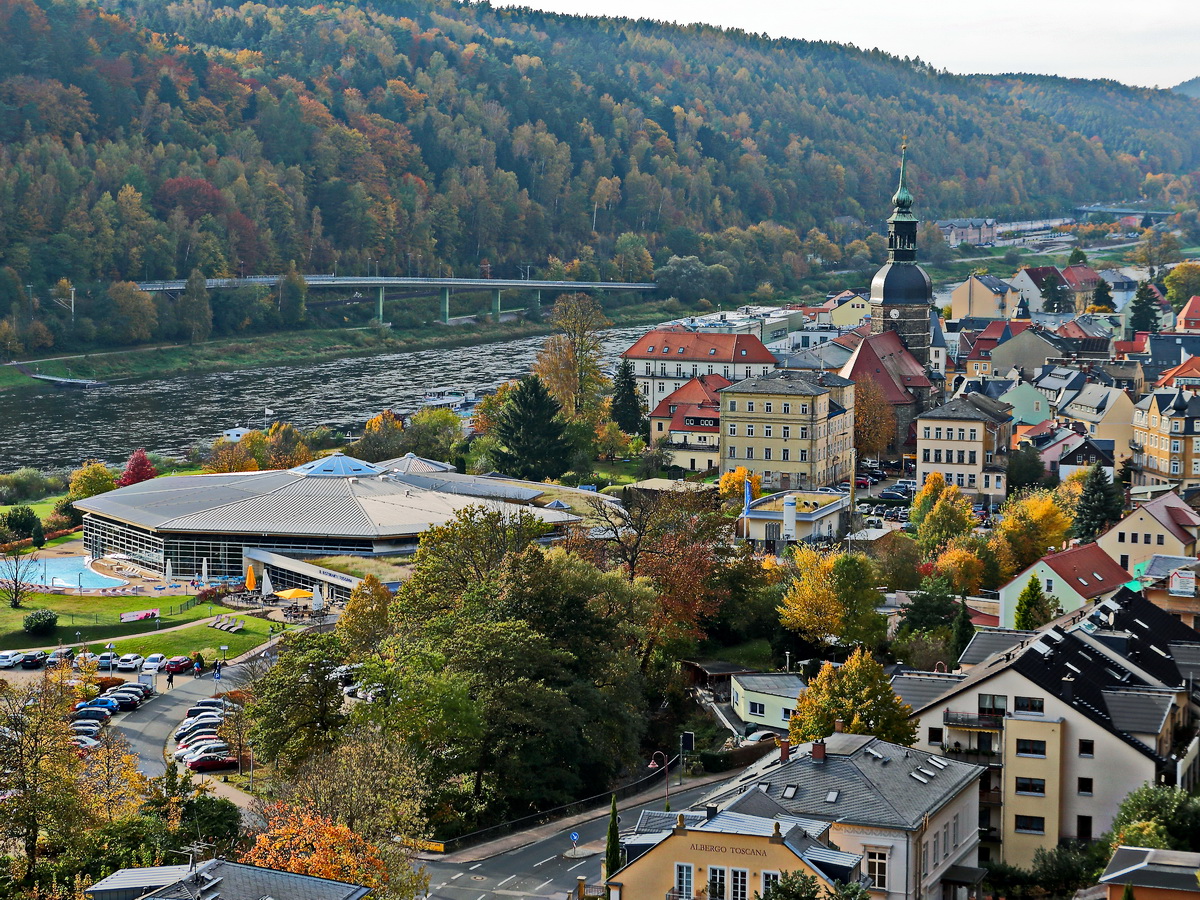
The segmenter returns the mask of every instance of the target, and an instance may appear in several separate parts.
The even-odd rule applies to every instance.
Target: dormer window
[[[652,353],[656,350],[654,345],[650,345],[648,348],[648,352]]]
[[[709,353],[710,356],[715,355],[716,351],[716,349],[714,348],[710,348]]]
[[[684,347],[680,347],[678,350],[679,355],[680,354],[683,354],[685,349]]]

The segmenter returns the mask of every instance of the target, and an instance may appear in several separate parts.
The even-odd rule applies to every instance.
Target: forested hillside
[[[523,265],[554,276],[645,278],[671,254],[698,256],[729,271],[725,290],[751,291],[764,280],[786,290],[819,259],[835,265],[842,251],[809,230],[819,227],[843,248],[861,234],[847,216],[878,228],[895,181],[899,143],[908,134],[911,174],[921,216],[1055,214],[1076,201],[1137,194],[1149,175],[1190,173],[1200,151],[1200,104],[1183,96],[1088,82],[1005,82],[946,75],[916,61],[845,47],[642,21],[573,18],[531,11],[405,0],[371,6],[108,0],[101,7],[70,0],[0,0],[0,313],[20,333],[42,322],[41,345],[144,340],[144,329],[104,329],[138,306],[103,294],[112,280],[282,271],[292,260],[302,272],[365,272],[368,262],[386,274],[516,275]],[[20,299],[29,284],[38,298],[63,277],[79,289],[76,324],[49,302]],[[272,326],[266,312],[236,308],[213,323],[217,333]],[[182,337],[180,316],[159,309],[152,337]]]

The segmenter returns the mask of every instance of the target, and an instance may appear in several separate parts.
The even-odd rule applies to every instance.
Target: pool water
[[[87,567],[85,557],[43,557],[37,561],[36,565],[29,574],[30,579],[48,585],[78,588],[81,584],[83,589],[97,589],[117,587],[127,583],[122,580],[102,575]]]

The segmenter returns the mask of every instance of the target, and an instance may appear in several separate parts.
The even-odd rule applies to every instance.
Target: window
[[[1014,699],[1014,710],[1019,713],[1044,714],[1044,698],[1038,697],[1028,697],[1016,696]]]
[[[772,460],[772,448],[768,447],[764,448],[763,455],[764,460]]]
[[[790,439],[790,426],[786,426],[782,426],[782,439]]]
[[[923,428],[923,438],[927,440],[930,439],[931,433],[931,429],[928,425]]]
[[[1017,755],[1021,756],[1042,757],[1046,757],[1046,744],[1045,740],[1017,739]]]
[[[1125,543],[1126,537],[1124,531],[1119,531],[1117,538],[1118,543]]]
[[[944,737],[944,731],[942,727],[928,727],[928,743],[935,745],[941,745]]]
[[[1015,782],[1017,794],[1027,794],[1045,796],[1045,779],[1017,776]]]
[[[957,464],[962,465],[966,464],[966,451],[960,449],[957,453]]]
[[[808,403],[800,403],[800,415],[807,415],[809,411]]]
[[[922,452],[922,461],[927,463],[931,461],[931,450],[928,448],[924,448]]]
[[[1081,795],[1087,795],[1089,796],[1093,794],[1093,779],[1089,777],[1079,777],[1077,780],[1077,793]]]
[[[754,401],[747,401],[746,408],[746,412],[755,412],[755,405]]]
[[[1052,593],[1054,588],[1054,580],[1051,578],[1045,578],[1045,591],[1048,593]]]
[[[809,439],[809,427],[805,425],[800,427],[799,434],[800,439]]]
[[[935,438],[939,440],[942,439],[942,428],[938,427],[940,428],[935,428]]]
[[[808,449],[799,449],[799,462],[808,462]]]
[[[970,441],[976,441],[978,433],[977,429],[973,428],[970,431]]]
[[[1128,571],[1129,567],[1129,554],[1121,554],[1119,558],[1119,564],[1121,568]]]
[[[769,898],[771,889],[780,881],[780,874],[777,872],[772,872],[764,871],[762,874],[762,894],[764,898]]]
[[[971,450],[973,451],[969,451],[968,458],[969,464],[973,466],[977,464],[977,451]]]
[[[708,897],[712,900],[725,900],[726,896],[726,871],[724,867],[708,867]]]
[[[782,450],[782,461],[790,461],[790,451],[787,447]]]
[[[950,848],[949,823],[943,824],[942,833],[943,859],[947,858],[949,856]]]
[[[1015,831],[1025,833],[1044,834],[1045,830],[1045,817],[1022,815],[1015,816]]]
[[[773,413],[773,402],[764,402],[764,413]]]
[[[952,822],[952,830],[954,845],[956,847],[960,845],[959,814],[954,814]]]
[[[933,864],[936,866],[941,855],[940,852],[940,832],[935,832],[933,836],[932,851],[932,856]]]
[[[693,893],[693,867],[689,864],[676,863],[675,870],[675,891],[683,897],[692,897]]]
[[[1160,533],[1156,535],[1156,544],[1160,546],[1164,545],[1164,535]]]
[[[768,438],[773,437],[773,425],[764,425],[764,436]]]
[[[730,400],[728,404],[728,410],[732,412],[737,410],[737,400]]]
[[[934,463],[942,463],[942,450],[937,448],[934,452]]]
[[[730,872],[730,900],[748,900],[749,872],[744,869],[732,869]]]
[[[1078,755],[1082,757],[1094,757],[1094,740],[1079,739]]]
[[[1136,544],[1139,542],[1139,534],[1135,532],[1130,532],[1130,539],[1131,543]]]
[[[782,414],[790,414],[791,410],[790,402],[784,402],[782,405]]]
[[[663,422],[660,421],[656,423],[657,429],[655,429],[659,432],[663,432]]]
[[[929,870],[928,862],[929,858],[929,845],[927,841],[922,843],[921,858],[921,871],[922,875],[927,875]]]
[[[964,441],[966,437],[966,430],[963,428],[958,428],[958,441]]]
[[[794,713],[794,709],[782,708],[781,720],[786,723],[789,723]]]
[[[762,716],[765,715],[765,704],[754,701],[749,701],[749,711],[750,715]]]
[[[735,446],[729,446],[727,449],[727,458],[732,459],[737,459],[737,454]]]
[[[1077,815],[1077,821],[1076,838],[1082,841],[1089,841],[1093,838],[1092,817],[1084,815]]]
[[[754,447],[747,447],[745,457],[747,459],[754,459]]]
[[[727,433],[731,436],[737,436],[737,427],[736,423],[729,423]]]
[[[874,888],[883,891],[887,891],[888,865],[888,850],[874,850],[868,849],[866,853],[866,874],[872,878]]]
[[[751,437],[755,435],[755,426],[752,424],[746,424],[746,436],[751,436]]]
[[[1004,716],[1007,708],[1007,696],[1001,695],[979,694],[977,699],[978,711],[980,715]]]

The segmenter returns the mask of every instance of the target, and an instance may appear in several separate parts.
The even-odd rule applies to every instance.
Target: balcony
[[[951,727],[973,730],[1002,731],[1004,718],[1003,713],[995,714],[958,712],[946,710],[943,717],[944,725]]]
[[[1001,830],[999,826],[979,826],[979,832],[980,840],[999,844],[1002,840]]]
[[[992,805],[998,805],[1002,804],[1002,791],[1000,787],[988,788],[980,786],[979,799],[981,803]]]
[[[957,742],[943,745],[944,755],[950,758],[973,762],[978,764],[1000,766],[1001,762],[1001,752],[997,749],[983,749],[976,747],[962,746]]]

